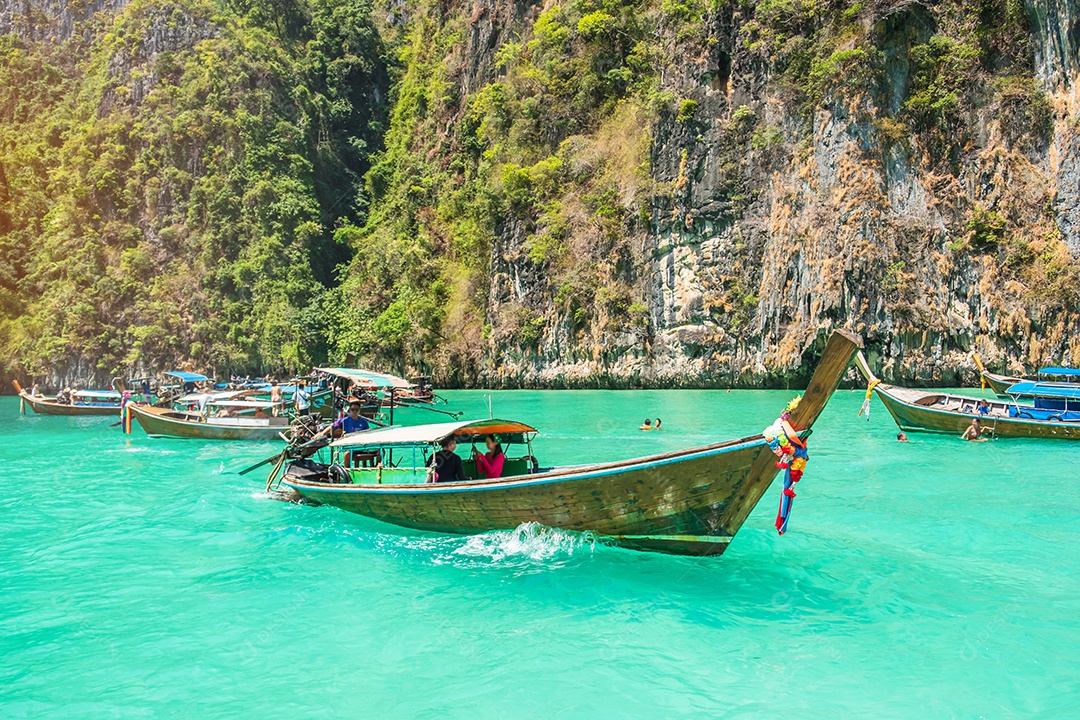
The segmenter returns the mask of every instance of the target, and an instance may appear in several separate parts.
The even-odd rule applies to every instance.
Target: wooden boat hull
[[[630,464],[616,463],[507,478],[494,482],[443,483],[435,485],[334,485],[294,482],[286,478],[283,483],[310,500],[417,530],[463,534],[514,528],[527,521],[574,531],[591,531],[610,538],[624,546],[696,555],[720,554],[724,551],[744,519],[735,501],[741,488],[755,487],[754,504],[778,473],[774,456],[759,436],[686,453],[646,458]]]
[[[975,416],[971,413],[940,409],[897,397],[896,388],[879,385],[874,390],[899,427],[904,430],[937,432],[961,435]],[[991,437],[1014,437],[1080,440],[1080,422],[1061,422],[990,416],[980,420],[985,435]],[[939,395],[936,393],[926,393],[925,397]]]
[[[982,377],[995,394],[1001,397],[1007,397],[1007,392],[1008,388],[1022,380],[1019,378],[1008,377],[984,371]]]
[[[1017,383],[1025,380],[1022,378],[1002,375],[990,372],[986,368],[983,364],[980,357],[977,353],[972,353],[971,357],[980,373],[980,377],[985,384],[991,388],[996,395],[1003,398],[1008,397],[1007,392],[1008,388]]]
[[[250,426],[232,424],[216,423],[214,418],[201,421],[190,416],[167,409],[134,404],[130,408],[133,417],[150,437],[162,437],[211,440],[243,440],[254,441],[281,440],[279,433],[288,429],[288,423],[281,424]]]
[[[286,475],[281,483],[303,498],[404,527],[433,532],[465,534],[514,528],[529,521],[561,529],[593,532],[627,548],[691,555],[716,555],[723,552],[778,473],[774,456],[761,434],[698,448],[626,461],[555,470],[509,478],[434,484],[330,484]],[[791,416],[791,425],[807,433],[839,382],[861,340],[841,330],[831,336],[803,400]]]
[[[118,417],[120,412],[120,406],[67,404],[55,402],[54,400],[32,396],[24,392],[19,395],[22,400],[35,414],[59,416],[105,416]]]

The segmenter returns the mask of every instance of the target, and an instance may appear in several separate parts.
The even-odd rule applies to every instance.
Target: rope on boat
[[[801,395],[790,402],[777,420],[763,431],[763,435],[770,448],[779,459],[776,463],[777,467],[785,470],[784,488],[781,495],[780,506],[775,524],[780,536],[786,533],[795,494],[794,485],[801,479],[809,457],[805,441],[799,437],[798,432],[790,423],[789,419],[792,411],[796,408],[801,400]]]
[[[280,454],[278,460],[268,478],[266,488],[266,492],[268,493],[272,491],[274,485],[275,479],[277,479],[278,473],[287,456],[287,451],[283,450]]]
[[[866,419],[869,423],[870,417],[871,403],[873,390],[882,380],[875,378],[869,381],[864,400],[857,416],[862,416],[865,412]]]

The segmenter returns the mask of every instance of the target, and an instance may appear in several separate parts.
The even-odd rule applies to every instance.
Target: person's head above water
[[[647,418],[646,417],[643,424],[646,425],[651,425],[651,419]]]
[[[908,438],[905,432],[901,431],[897,433],[897,441],[904,442],[905,442],[909,439]]]
[[[658,417],[655,421],[655,427],[659,428],[661,425],[661,419],[659,418]]]

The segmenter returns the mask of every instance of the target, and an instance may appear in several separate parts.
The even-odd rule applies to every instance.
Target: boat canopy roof
[[[193,393],[185,395],[175,400],[174,403],[185,404],[197,403],[201,404],[226,400],[244,395],[247,391],[240,391],[235,390],[209,393]]]
[[[177,370],[175,371],[163,372],[164,375],[178,378],[183,382],[200,382],[210,380],[206,376],[192,372]]]
[[[402,377],[361,369],[349,368],[320,367],[315,370],[351,380],[355,383],[364,386],[375,388],[387,388],[402,389],[411,388],[415,385]]]
[[[121,399],[121,393],[113,390],[80,390],[73,393],[74,396],[80,398],[100,398]]]
[[[238,408],[249,409],[269,409],[282,404],[268,401],[242,400],[212,400],[206,404],[216,407]]]
[[[1076,368],[1054,367],[1045,367],[1038,371],[1040,375],[1044,375],[1068,377],[1080,378],[1080,369]]]
[[[1025,381],[1010,386],[1007,391],[1010,396],[1017,397],[1035,397],[1080,400],[1080,384],[1044,383]]]
[[[496,419],[483,420],[462,421],[411,426],[391,426],[348,434],[330,444],[335,447],[360,448],[377,448],[433,445],[450,436],[458,436],[467,442],[492,433],[497,436],[530,434],[538,432],[535,428],[519,422]]]

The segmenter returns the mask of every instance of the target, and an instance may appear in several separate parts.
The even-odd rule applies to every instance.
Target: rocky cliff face
[[[1076,0],[813,2],[786,0],[623,2],[616,0],[476,0],[471,3],[392,0],[380,6],[379,34],[399,52],[390,125],[359,199],[332,198],[303,230],[335,228],[333,248],[349,247],[354,257],[318,309],[331,356],[353,351],[381,366],[431,371],[443,385],[548,386],[718,386],[799,383],[830,327],[846,327],[861,333],[886,379],[953,385],[974,377],[968,353],[976,349],[993,368],[1029,372],[1045,362],[1080,364],[1080,124],[1078,94],[1080,23]],[[179,19],[145,11],[140,39],[110,56],[100,113],[137,111],[159,82],[157,57],[189,50],[222,30],[203,13]],[[0,8],[0,28],[34,40],[65,37],[126,4],[120,0],[25,0]],[[157,268],[178,248],[157,241],[188,222],[176,216],[166,229],[149,201],[139,221]],[[334,215],[349,204],[371,209],[363,222]],[[200,322],[195,311],[168,333],[183,338]],[[226,358],[237,371],[259,355],[246,349]],[[300,103],[305,93],[282,91],[271,106]],[[198,184],[197,162],[170,175]],[[325,135],[311,131],[319,157],[332,149]],[[79,358],[65,366],[80,374],[93,364]],[[202,261],[218,250],[216,240],[197,252]],[[245,307],[242,293],[227,301],[236,313]],[[296,318],[278,306],[283,328]],[[311,104],[334,114],[333,99]]]
[[[721,4],[697,17],[697,32],[661,12],[655,18],[661,56],[659,90],[677,101],[650,121],[649,171],[653,185],[649,224],[635,233],[628,222],[625,262],[601,271],[600,285],[626,284],[648,310],[643,326],[605,323],[600,312],[582,325],[566,315],[547,267],[531,264],[523,251],[528,233],[515,223],[503,223],[493,248],[488,317],[498,319],[508,305],[527,306],[546,320],[535,351],[496,345],[481,377],[493,383],[586,386],[593,384],[717,385],[790,382],[828,328],[844,326],[862,334],[890,380],[951,385],[972,379],[971,350],[978,350],[993,366],[1030,371],[1046,361],[1080,363],[1076,258],[1080,250],[1080,184],[1076,79],[1079,34],[1075,2],[1032,2],[1020,17],[989,19],[1024,34],[1006,39],[978,29],[963,3],[935,6],[909,2],[830,7],[820,16],[767,17],[775,3]],[[528,13],[492,10],[476,25],[466,54],[481,58],[513,32],[529,37]],[[793,86],[791,44],[819,43],[819,66],[800,77],[808,86]],[[829,12],[850,14],[850,24],[830,31]],[[464,86],[476,86],[491,69],[481,62]],[[501,33],[486,24],[488,15],[507,19]],[[585,248],[583,255],[603,264],[604,257]]]
[[[32,41],[55,42],[67,39],[99,13],[109,17],[126,7],[131,0],[82,0],[76,3],[65,0],[5,0],[0,6],[0,35],[13,34]]]

